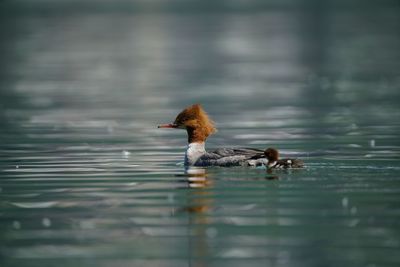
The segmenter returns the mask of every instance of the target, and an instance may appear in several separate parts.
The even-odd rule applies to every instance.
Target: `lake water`
[[[400,266],[400,7],[396,1],[382,1],[375,6],[355,1],[339,1],[325,5],[312,1],[293,2],[233,1],[220,4],[172,1],[171,6],[158,2],[99,1],[93,9],[91,1],[69,4],[59,1],[58,5],[44,1],[4,1],[0,15],[0,266],[352,266]],[[308,167],[302,170],[266,172],[263,168],[213,168],[185,170],[182,164],[186,141],[186,132],[155,128],[159,123],[170,123],[183,108],[194,103],[201,103],[215,121],[219,131],[208,140],[207,147],[240,146],[260,148],[277,147],[283,154],[302,158]]]

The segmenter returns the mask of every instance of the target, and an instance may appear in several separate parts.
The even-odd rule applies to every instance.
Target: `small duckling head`
[[[264,151],[264,154],[266,158],[267,158],[269,162],[274,162],[278,160],[279,158],[279,153],[277,149],[273,148],[269,148]]]

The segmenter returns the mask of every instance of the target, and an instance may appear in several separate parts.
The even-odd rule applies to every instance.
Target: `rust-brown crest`
[[[180,113],[178,115],[175,120],[174,124],[181,128],[185,128],[188,133],[188,139],[189,143],[196,142],[204,142],[207,137],[212,134],[216,132],[216,127],[215,129],[214,123],[203,109],[200,104],[195,104],[186,108]]]

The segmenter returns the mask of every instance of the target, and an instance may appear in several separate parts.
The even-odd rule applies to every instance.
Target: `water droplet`
[[[369,142],[371,148],[375,147],[375,140],[373,139],[372,138]]]
[[[123,149],[122,154],[124,158],[128,158],[131,153],[129,151],[125,150],[124,151]]]
[[[13,221],[12,225],[14,229],[16,229],[17,230],[21,228],[21,223],[18,221]]]
[[[359,219],[354,219],[350,221],[348,225],[350,226],[348,227],[354,227],[358,225],[360,221]]]
[[[342,206],[345,208],[347,208],[349,203],[349,201],[347,197],[344,197],[342,200]]]
[[[350,209],[350,213],[354,215],[355,214],[357,213],[357,207],[353,207]]]
[[[45,227],[50,227],[51,225],[52,224],[50,219],[48,218],[43,218],[42,221],[42,225]]]

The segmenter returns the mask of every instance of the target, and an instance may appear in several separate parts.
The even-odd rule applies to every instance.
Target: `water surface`
[[[400,172],[400,71],[399,6],[388,1],[376,6],[360,6],[342,3],[323,6],[310,1],[294,4],[204,6],[179,6],[138,9],[121,1],[113,8],[104,3],[95,9],[71,5],[4,5],[0,26],[2,61],[0,67],[0,266],[369,266],[399,266]],[[193,103],[202,103],[220,130],[208,140],[209,149],[221,146],[278,147],[284,155],[301,157],[307,163],[307,169],[268,173],[262,168],[211,168],[186,171],[182,165],[186,139],[185,131],[157,130],[157,124],[171,122],[180,110]]]

